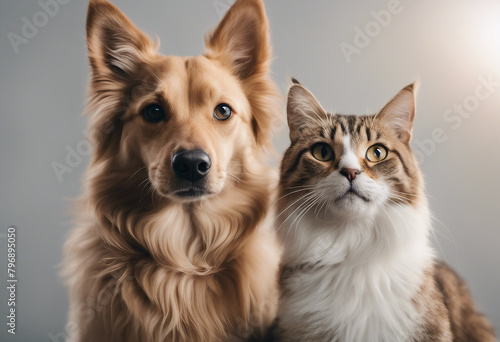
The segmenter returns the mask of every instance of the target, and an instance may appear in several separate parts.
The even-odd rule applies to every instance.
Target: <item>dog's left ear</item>
[[[252,107],[252,128],[257,146],[272,149],[271,132],[281,112],[281,98],[274,83],[269,76],[271,51],[268,23],[263,2],[262,0],[237,0],[228,11],[214,31],[206,37],[207,57],[211,59],[217,60],[230,70],[241,81],[246,94]]]
[[[256,73],[268,71],[269,65],[269,60],[271,51],[269,40],[268,25],[264,5],[262,0],[237,0],[228,11],[213,33],[207,36],[205,40],[208,51],[207,55],[212,58],[222,61],[224,65],[230,67],[235,75],[242,80],[252,76]]]

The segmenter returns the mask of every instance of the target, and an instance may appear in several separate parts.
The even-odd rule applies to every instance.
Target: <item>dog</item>
[[[280,96],[269,75],[271,51],[267,20],[262,0],[237,0],[211,34],[205,38],[206,54],[194,57],[164,56],[158,53],[158,44],[137,28],[123,13],[107,0],[90,0],[86,24],[88,52],[91,74],[87,109],[90,140],[93,146],[92,156],[84,177],[83,193],[76,203],[76,226],[67,239],[62,272],[69,287],[69,341],[121,341],[243,341],[248,338],[261,338],[275,317],[278,293],[277,276],[280,252],[272,227],[273,221],[271,210],[274,180],[266,159],[271,148],[271,133],[281,111]]]

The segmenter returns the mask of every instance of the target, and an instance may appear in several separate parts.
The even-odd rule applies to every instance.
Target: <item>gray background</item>
[[[439,252],[467,280],[479,307],[500,327],[500,271],[499,267],[500,177],[500,87],[495,87],[488,98],[474,103],[475,88],[480,84],[479,77],[500,79],[500,2],[469,0],[417,1],[401,0],[401,12],[393,15],[386,27],[373,26],[373,13],[388,8],[389,1],[268,0],[266,4],[272,30],[272,38],[276,59],[273,65],[273,76],[284,93],[291,74],[310,88],[328,110],[360,114],[376,112],[403,86],[416,79],[421,81],[413,142],[420,155],[431,206],[436,219],[434,243]],[[63,242],[70,228],[69,202],[79,193],[81,177],[89,158],[83,154],[59,180],[51,165],[55,162],[64,164],[69,149],[76,150],[84,139],[85,118],[80,116],[83,110],[88,73],[84,26],[87,1],[71,0],[62,6],[16,54],[7,37],[9,31],[21,35],[24,16],[33,23],[32,16],[42,9],[36,0],[0,0],[0,106],[0,312],[0,341],[63,341],[67,308],[67,292],[57,274]],[[203,52],[203,34],[216,25],[231,0],[207,1],[113,0],[142,29],[161,38],[163,54],[195,55]],[[12,223],[18,230],[18,305],[17,336],[6,334],[7,297],[5,232]],[[370,41],[347,61],[341,49],[341,43],[354,45],[356,29],[372,29]],[[464,101],[476,108],[456,127],[444,120],[443,113]],[[275,140],[279,154],[287,147],[287,130],[283,129]],[[447,141],[430,143],[435,129],[441,129]],[[417,142],[427,144],[426,151]]]

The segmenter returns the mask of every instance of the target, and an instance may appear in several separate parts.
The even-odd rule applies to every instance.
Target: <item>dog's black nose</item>
[[[208,154],[200,149],[196,149],[192,150],[188,150],[180,152],[175,155],[172,160],[172,166],[174,171],[177,176],[183,179],[191,181],[196,181],[205,177],[208,173],[210,169],[211,165],[211,160]]]

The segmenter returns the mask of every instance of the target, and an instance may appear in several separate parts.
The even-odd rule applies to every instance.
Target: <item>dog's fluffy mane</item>
[[[93,71],[89,92],[89,130],[94,149],[92,158],[84,177],[83,194],[76,204],[77,227],[70,236],[65,246],[64,274],[70,287],[70,315],[71,341],[220,341],[232,337],[244,338],[251,332],[260,332],[271,323],[276,309],[276,270],[278,255],[268,213],[270,205],[273,182],[269,168],[262,163],[262,152],[270,143],[270,129],[274,118],[280,111],[278,94],[268,75],[268,61],[270,53],[267,42],[261,43],[259,55],[266,62],[256,63],[252,76],[240,82],[252,109],[253,144],[238,161],[241,165],[240,180],[229,181],[221,194],[203,201],[188,203],[174,202],[147,188],[147,172],[124,158],[120,150],[123,142],[122,127],[127,118],[127,94],[142,81],[144,74],[154,72],[148,69],[148,62],[157,58],[156,46],[136,29],[126,33],[131,39],[126,42],[115,35],[113,41],[98,43],[94,34],[100,26],[123,24],[132,27],[132,23],[120,13],[98,23],[95,19],[98,14],[116,10],[109,2],[92,0],[90,5],[87,26],[90,62]],[[231,38],[217,35],[217,30],[207,38],[208,51],[205,57],[212,59],[220,58],[220,41]],[[257,13],[265,19],[261,0],[241,0],[236,3],[241,8],[257,6]],[[220,60],[222,64],[237,65],[235,61]],[[134,78],[123,77],[123,73],[134,73]],[[223,20],[229,20],[235,4]],[[130,40],[136,45],[128,47]],[[267,31],[267,23],[261,29]]]

